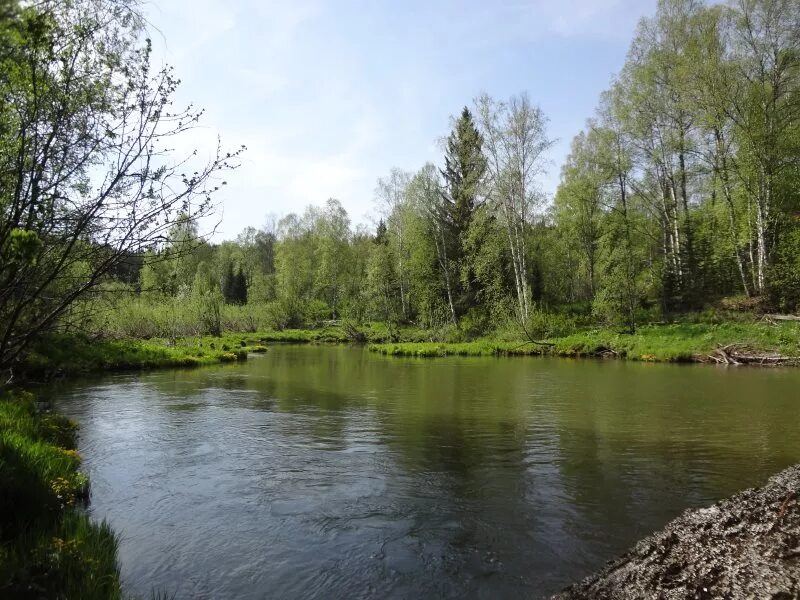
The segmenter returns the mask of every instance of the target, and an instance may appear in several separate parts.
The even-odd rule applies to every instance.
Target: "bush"
[[[459,326],[466,339],[474,339],[482,335],[491,328],[491,315],[481,307],[473,307],[460,319]]]
[[[769,298],[772,305],[785,312],[790,312],[800,309],[800,218],[794,218],[788,223],[776,249],[774,262],[769,271]]]
[[[577,327],[576,319],[569,315],[557,313],[550,313],[540,310],[534,309],[530,314],[525,327],[530,336],[537,339],[543,339],[567,335],[575,331]]]
[[[319,300],[313,300],[306,302],[303,308],[303,322],[298,325],[314,326],[317,327],[321,325],[332,318],[332,313],[331,309],[326,302]]]

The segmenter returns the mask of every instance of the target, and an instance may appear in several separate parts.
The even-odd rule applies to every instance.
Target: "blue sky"
[[[415,171],[427,161],[441,162],[440,139],[448,133],[450,118],[482,91],[500,99],[525,90],[550,119],[549,134],[559,140],[550,154],[551,166],[541,185],[550,195],[556,190],[561,166],[572,138],[592,114],[600,94],[623,63],[637,20],[654,12],[656,0],[430,0],[395,1],[385,0],[153,0],[145,6],[153,32],[156,61],[172,64],[182,81],[177,100],[206,108],[203,125],[180,142],[176,149],[213,148],[218,134],[229,147],[248,146],[241,169],[227,177],[228,185],[218,197],[222,220],[215,239],[231,239],[246,226],[262,226],[267,215],[302,211],[307,204],[321,204],[329,197],[339,198],[355,223],[370,223],[376,179],[395,167]]]

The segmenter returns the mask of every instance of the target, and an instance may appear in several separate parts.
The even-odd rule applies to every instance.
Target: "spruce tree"
[[[247,286],[247,278],[241,267],[240,267],[234,279],[234,301],[236,304],[243,305],[247,304],[248,291]]]
[[[380,219],[376,229],[376,235],[375,233],[374,243],[380,245],[385,245],[388,243],[387,232],[387,227],[383,219]]]
[[[222,293],[226,304],[231,304],[235,302],[236,287],[234,270],[232,263],[228,263],[227,268],[224,273],[222,281]]]
[[[461,276],[461,284],[457,292],[456,309],[460,316],[476,304],[476,291],[475,280],[465,243],[472,220],[479,203],[479,190],[486,168],[486,160],[482,150],[483,141],[469,109],[465,106],[447,140],[445,155],[445,168],[441,170],[445,184],[443,189],[446,211],[444,216],[448,237],[448,259],[458,265]]]

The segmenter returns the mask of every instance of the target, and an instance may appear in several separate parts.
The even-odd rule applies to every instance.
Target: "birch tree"
[[[484,141],[484,151],[486,158],[486,194],[496,211],[504,227],[511,256],[519,320],[525,322],[529,318],[531,307],[531,289],[528,265],[528,238],[532,222],[543,199],[537,183],[544,170],[546,153],[553,143],[547,136],[546,127],[547,120],[540,108],[532,104],[528,96],[523,93],[504,102],[495,100],[484,93],[476,101],[476,113],[480,131]]]
[[[406,190],[411,178],[410,174],[394,167],[388,176],[378,180],[375,192],[376,201],[378,205],[379,211],[385,220],[390,241],[393,247],[393,254],[397,262],[396,266],[400,295],[402,315],[405,320],[411,316],[409,292],[410,284],[407,269],[409,250],[406,221]]]
[[[734,68],[729,72],[730,114],[736,128],[739,176],[753,207],[755,242],[755,291],[765,293],[781,208],[791,196],[791,186],[785,179],[792,170],[796,173],[800,142],[798,127],[800,120],[800,4],[794,0],[737,0],[728,14],[729,56]]]
[[[170,67],[154,70],[150,62],[151,44],[144,36],[144,23],[133,3],[108,0],[40,1],[13,4],[0,23],[0,368],[10,368],[35,338],[53,329],[72,304],[94,290],[127,258],[163,244],[173,226],[183,219],[196,221],[212,209],[212,194],[224,183],[216,176],[235,165],[237,152],[223,152],[218,146],[208,161],[200,161],[196,153],[178,157],[171,149],[199,120],[203,111],[172,106],[178,81]]]

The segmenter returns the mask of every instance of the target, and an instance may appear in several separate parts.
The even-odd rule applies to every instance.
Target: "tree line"
[[[211,210],[220,172],[235,167],[237,153],[219,152],[203,166],[175,158],[168,150],[170,140],[198,122],[202,111],[171,108],[177,81],[170,69],[150,69],[150,46],[134,4],[125,0],[44,1],[30,4],[1,0],[0,64],[0,367],[12,363],[33,337],[63,324],[76,300],[104,290],[129,290],[147,301],[194,299],[209,317],[206,330],[218,333],[220,308],[226,304],[269,306],[275,327],[291,327],[342,319],[457,328],[476,335],[512,322],[525,327],[543,314],[568,314],[633,330],[641,320],[698,309],[727,296],[744,306],[796,311],[800,296],[800,4],[793,0],[731,0],[720,4],[693,0],[660,0],[655,15],[640,21],[623,67],[600,98],[595,113],[573,140],[554,199],[545,196],[540,185],[552,144],[543,112],[525,93],[501,100],[482,93],[452,120],[439,165],[427,163],[414,173],[392,168],[375,186],[374,225],[354,225],[337,199],[244,231],[235,240],[211,245],[200,233],[197,220]]]
[[[596,112],[572,143],[555,197],[550,203],[539,186],[550,145],[545,114],[523,93],[502,102],[482,94],[453,121],[440,167],[429,163],[413,173],[394,168],[375,186],[377,228],[353,227],[338,200],[284,217],[270,229],[246,231],[237,242],[222,244],[217,251],[245,274],[253,301],[279,303],[289,326],[307,321],[311,312],[318,318],[414,322],[427,328],[447,323],[483,331],[510,317],[524,324],[536,311],[563,311],[585,314],[633,330],[643,314],[667,314],[698,309],[724,296],[739,296],[744,305],[796,310],[800,294],[800,4],[787,0],[742,0],[714,5],[696,0],[660,0],[655,16],[641,20],[622,69],[601,97]]]

